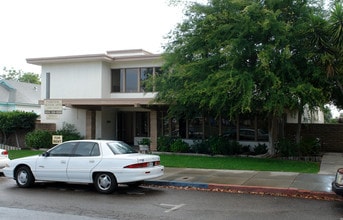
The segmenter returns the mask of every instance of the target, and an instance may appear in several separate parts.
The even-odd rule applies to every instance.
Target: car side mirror
[[[50,155],[49,152],[45,152],[41,155],[44,157],[48,157]]]

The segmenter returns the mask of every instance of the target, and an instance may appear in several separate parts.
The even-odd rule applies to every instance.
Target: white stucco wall
[[[147,60],[126,61],[122,61],[114,63],[111,66],[112,69],[123,68],[134,68],[151,67],[160,67],[164,64],[163,63],[162,59],[155,59],[157,60],[153,60],[145,61]]]
[[[100,128],[101,126],[101,134],[100,138],[102,139],[106,139],[113,140],[117,139],[116,126],[116,111],[109,109],[103,109],[102,112],[101,118],[102,119],[98,120],[102,122]]]
[[[103,76],[106,71],[103,66],[102,62],[97,62],[68,63],[58,64],[47,64],[42,66],[42,86],[41,90],[42,99],[46,99],[46,73],[50,72],[50,99],[57,99],[62,98],[66,99],[73,98],[102,98],[102,96],[107,89],[102,87],[102,83],[104,80],[108,80],[108,76],[103,78]]]
[[[101,72],[101,97],[104,98],[110,98],[111,90],[111,69],[110,64],[106,63],[102,63]]]
[[[67,108],[63,108],[62,114],[56,114],[54,119],[48,118],[47,114],[42,114],[41,117],[41,122],[44,123],[56,123],[56,129],[58,130],[63,128],[63,123],[66,123],[74,125],[77,130],[79,131],[82,136],[86,136],[86,110],[66,107]],[[42,106],[41,111],[44,112],[44,106]]]

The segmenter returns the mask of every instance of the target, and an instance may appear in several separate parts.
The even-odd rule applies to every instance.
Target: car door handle
[[[62,159],[61,164],[66,164],[66,162],[67,161],[63,160]]]
[[[96,162],[93,160],[88,161],[91,163],[92,163]]]

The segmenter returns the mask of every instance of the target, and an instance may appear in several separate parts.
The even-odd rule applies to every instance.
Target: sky
[[[28,64],[25,59],[29,58],[90,54],[102,54],[110,50],[143,49],[153,53],[163,53],[162,47],[166,42],[165,37],[183,18],[183,7],[169,5],[170,0],[0,0],[0,25],[1,29],[0,36],[0,74],[3,74],[3,68],[18,70],[40,74],[40,66]],[[333,110],[334,118],[339,115],[339,110]],[[206,3],[206,0],[194,0],[198,2]]]
[[[89,54],[97,54],[112,50],[143,49],[153,53],[163,53],[162,45],[167,41],[163,38],[183,19],[183,11],[181,6],[169,6],[169,0],[0,0],[0,26],[2,30],[0,34],[0,74],[4,68],[39,73],[41,67],[25,63],[27,58]]]

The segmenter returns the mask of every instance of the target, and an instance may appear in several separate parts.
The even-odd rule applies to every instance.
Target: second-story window
[[[131,69],[126,69],[125,74],[125,92],[139,92],[138,89],[138,73],[139,69],[137,68],[133,68]]]
[[[116,69],[112,69],[111,74],[111,92],[124,92],[128,93],[137,92],[152,92],[152,90],[147,90],[144,85],[144,81],[154,74],[160,74],[160,67],[147,67],[145,68],[136,68]]]
[[[144,84],[144,81],[148,79],[153,73],[153,68],[141,68],[140,71],[140,91],[143,92],[151,92],[149,89],[148,91]]]

